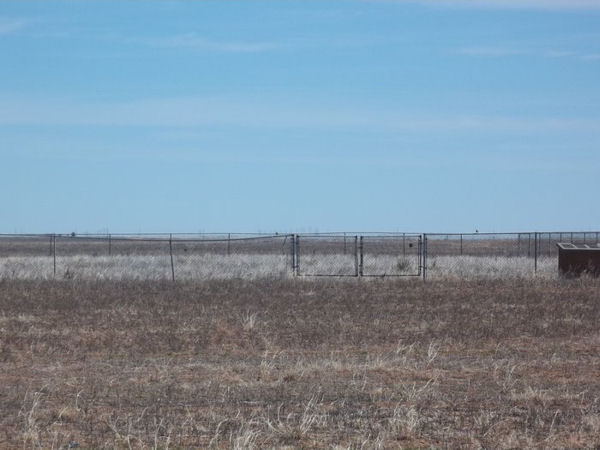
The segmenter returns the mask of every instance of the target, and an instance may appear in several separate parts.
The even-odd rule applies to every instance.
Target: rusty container
[[[577,277],[583,274],[588,274],[596,277],[600,276],[600,243],[592,244],[558,243],[558,266],[560,274],[569,277]]]

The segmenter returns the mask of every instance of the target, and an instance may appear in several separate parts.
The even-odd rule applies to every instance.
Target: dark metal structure
[[[579,276],[583,274],[589,274],[595,276],[600,276],[600,243],[590,244],[562,243],[558,243],[558,264],[559,272],[565,276]]]

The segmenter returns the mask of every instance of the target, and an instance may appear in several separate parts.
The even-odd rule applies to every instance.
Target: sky
[[[277,232],[378,231],[425,232],[600,230],[600,1],[591,0],[269,1],[0,1],[0,233],[74,232]]]

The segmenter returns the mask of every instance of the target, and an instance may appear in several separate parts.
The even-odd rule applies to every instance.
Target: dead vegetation
[[[444,282],[357,280],[330,282],[304,280],[222,281],[182,284],[163,282],[56,282],[4,280],[0,286],[0,448],[183,448],[211,446],[220,448],[283,447],[395,448],[400,447],[594,447],[600,445],[600,331],[600,285],[596,280],[570,281],[535,280]]]

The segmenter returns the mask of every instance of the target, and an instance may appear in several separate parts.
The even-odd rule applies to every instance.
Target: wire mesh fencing
[[[538,255],[556,257],[558,253],[557,243],[589,244],[595,244],[600,242],[600,232],[537,232],[538,240]]]
[[[503,278],[542,277],[550,278],[558,276],[558,243],[563,242],[583,243],[598,242],[598,232],[525,232],[523,233],[468,233],[446,234],[424,234],[424,278],[457,278],[461,279],[474,278]]]
[[[215,234],[202,236],[194,235],[6,235],[0,236],[0,277],[22,279],[151,280],[200,280],[233,278],[288,277],[293,276],[292,263],[292,235],[256,235]]]
[[[297,275],[304,276],[333,276],[340,277],[359,276],[359,235],[324,235],[296,235],[295,238],[295,270]]]
[[[54,278],[56,271],[56,252],[55,254],[56,240],[54,235],[16,235],[12,236],[0,236],[0,277],[14,279],[30,279],[34,278],[45,279],[50,279]]]
[[[295,273],[300,276],[331,277],[374,277],[397,276],[419,276],[421,272],[421,235],[405,234],[366,235],[338,234],[295,235]]]
[[[173,278],[190,280],[197,279],[212,279],[235,278],[245,279],[266,278],[284,278],[292,276],[292,255],[293,235],[287,235],[244,237],[234,237],[222,235],[200,240],[188,238],[171,240],[173,263],[173,269],[176,273]]]
[[[0,235],[0,278],[23,279],[155,280],[190,280],[313,277],[422,277],[426,279],[459,278],[555,277],[558,273],[558,256],[557,243],[594,244],[599,242],[599,232],[525,232],[513,233],[414,234],[402,233],[340,233],[318,234],[215,234],[77,235],[73,234],[17,235]]]
[[[361,236],[359,245],[360,257],[360,272],[362,276],[384,277],[389,276],[397,277],[402,276],[420,276],[421,272],[421,235],[409,235],[403,234],[402,236],[398,235],[374,236]]]

